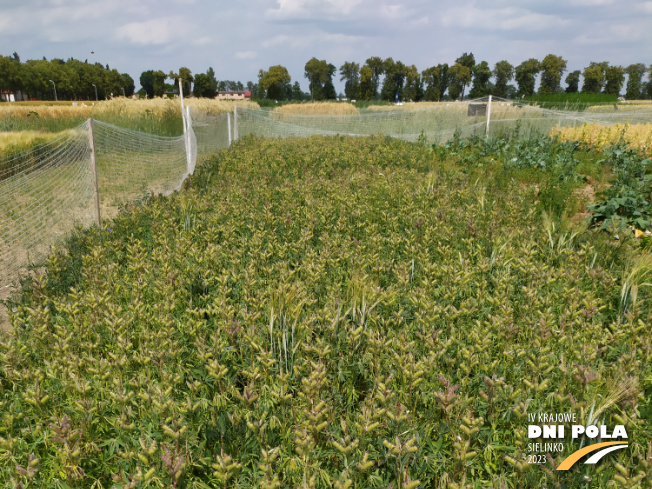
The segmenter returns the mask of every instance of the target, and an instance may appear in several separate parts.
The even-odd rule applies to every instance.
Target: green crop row
[[[81,231],[47,261],[47,274],[28,282],[11,315],[12,334],[3,335],[0,345],[0,488],[114,488],[243,488],[586,487],[649,487],[651,482],[652,353],[650,291],[644,284],[652,264],[625,238],[615,245],[602,234],[572,231],[540,210],[540,175],[486,158],[486,164],[461,165],[462,155],[385,138],[316,137],[281,141],[247,137],[202,165],[180,193],[127,208],[106,228]],[[598,465],[579,464],[567,473],[554,470],[567,455],[592,439],[568,441],[563,452],[550,452],[542,465],[528,464],[528,414],[574,412],[580,424],[621,424],[627,429],[629,446],[608,456]]]

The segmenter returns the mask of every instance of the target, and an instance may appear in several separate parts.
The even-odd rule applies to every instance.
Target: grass
[[[604,235],[570,229],[562,215],[542,214],[541,193],[552,171],[510,164],[501,154],[464,143],[435,148],[383,138],[319,137],[282,141],[247,137],[202,165],[180,193],[129,207],[105,229],[90,229],[74,235],[65,249],[47,259],[47,274],[26,284],[11,316],[13,331],[0,342],[0,487],[280,487],[410,488],[415,487],[582,487],[649,486],[652,473],[649,461],[652,407],[652,338],[646,325],[652,321],[649,261],[626,236],[616,244]],[[605,423],[626,425],[630,445],[594,466],[585,464],[562,474],[553,469],[580,444],[573,442],[543,465],[527,465],[527,413],[572,412],[585,424],[598,412]],[[563,208],[573,185],[556,195]],[[621,308],[624,289],[628,308]]]
[[[524,103],[535,104],[543,108],[579,111],[585,110],[591,106],[596,106],[600,104],[608,104],[613,107],[613,103],[618,102],[618,96],[600,93],[563,93],[545,94],[535,94],[523,100]]]

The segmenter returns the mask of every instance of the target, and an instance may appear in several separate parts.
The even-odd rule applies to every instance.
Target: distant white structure
[[[251,91],[247,90],[248,91],[221,91],[217,93],[216,99],[221,100],[249,100],[251,97]]]
[[[13,102],[17,101],[28,100],[28,99],[20,90],[15,93],[9,90],[0,90],[0,100],[2,101]]]

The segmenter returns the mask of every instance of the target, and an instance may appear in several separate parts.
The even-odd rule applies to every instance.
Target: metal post
[[[231,146],[232,142],[231,129],[231,113],[227,113],[227,122],[228,142],[228,146]]]
[[[486,129],[486,133],[487,137],[489,135],[490,119],[491,113],[491,109],[492,95],[489,95],[488,98],[487,112]]]
[[[101,221],[100,206],[100,202],[97,167],[95,147],[94,140],[94,130],[93,119],[88,119],[89,133],[89,140],[90,154],[92,177],[94,189],[97,223],[100,228],[102,227]]]
[[[236,141],[238,140],[238,123],[237,110],[237,106],[235,106],[234,109],[234,133],[233,140]]]
[[[54,91],[55,101],[58,101],[58,99],[57,95],[55,82],[53,80],[49,80],[49,81],[54,84],[53,85]]]

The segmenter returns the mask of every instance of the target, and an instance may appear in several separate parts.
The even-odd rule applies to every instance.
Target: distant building
[[[251,97],[251,91],[247,90],[248,91],[222,91],[218,92],[217,99],[220,100],[249,100]]]
[[[15,93],[9,90],[4,90],[0,89],[0,100],[10,102],[18,101],[27,100],[27,99],[20,90]]]

